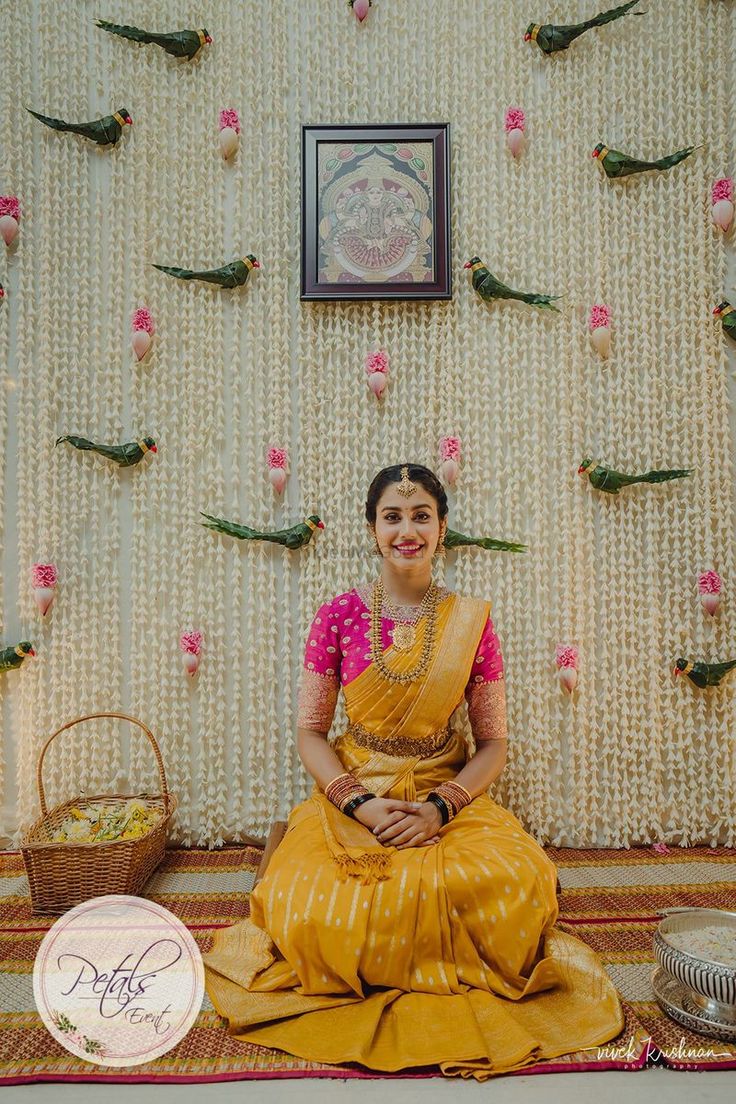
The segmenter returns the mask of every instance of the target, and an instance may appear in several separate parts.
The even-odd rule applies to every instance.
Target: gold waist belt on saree
[[[408,736],[382,737],[358,723],[348,724],[344,734],[350,736],[356,744],[374,751],[379,751],[389,755],[402,756],[417,756],[428,757],[444,747],[451,737],[452,733],[450,723],[422,738],[413,738]]]

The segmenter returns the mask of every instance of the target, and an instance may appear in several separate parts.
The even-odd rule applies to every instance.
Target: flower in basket
[[[89,842],[110,841],[122,839],[139,838],[147,834],[161,818],[162,814],[160,809],[147,806],[138,799],[133,798],[128,800],[124,806],[114,804],[95,808],[85,812],[76,807],[71,808],[68,815],[53,836],[53,842]]]

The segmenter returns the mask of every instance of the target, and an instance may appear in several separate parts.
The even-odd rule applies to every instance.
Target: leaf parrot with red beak
[[[5,671],[17,668],[21,665],[27,656],[35,656],[36,654],[30,642],[23,641],[14,646],[10,646],[0,650],[0,671]]]

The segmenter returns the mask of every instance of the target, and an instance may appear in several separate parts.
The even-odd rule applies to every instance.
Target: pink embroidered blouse
[[[370,665],[370,594],[373,583],[365,583],[322,604],[316,612],[307,637],[298,701],[297,726],[328,733],[333,721],[340,685],[346,685]],[[471,673],[465,689],[469,720],[476,744],[507,737],[504,668],[500,642],[489,616],[477,647]],[[382,617],[382,645],[384,650],[391,645],[394,621],[384,613]],[[441,597],[451,593],[445,588],[440,588]]]

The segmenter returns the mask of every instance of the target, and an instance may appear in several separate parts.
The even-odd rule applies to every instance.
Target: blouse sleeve
[[[340,683],[339,679],[341,657],[337,619],[332,614],[332,602],[321,605],[312,622],[307,638],[299,687],[297,710],[297,726],[328,733],[335,713]]]
[[[489,615],[475,654],[473,667],[464,693],[468,704],[468,715],[476,746],[494,739],[507,738],[507,725],[504,668],[500,642]]]

